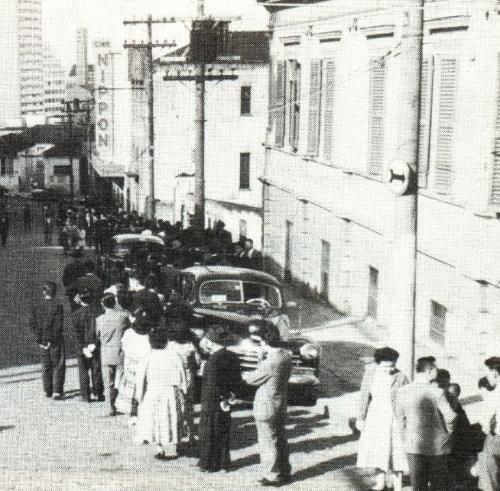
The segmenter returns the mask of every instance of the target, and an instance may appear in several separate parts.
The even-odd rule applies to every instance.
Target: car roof
[[[164,245],[163,241],[160,237],[152,235],[146,235],[140,234],[128,233],[126,234],[116,234],[113,238],[117,243],[130,241],[145,242],[149,242]]]
[[[279,287],[280,283],[274,276],[260,271],[249,269],[227,266],[194,266],[181,270],[186,273],[192,274],[196,280],[203,279],[203,280],[214,279],[239,279],[245,281],[257,281],[270,284]]]

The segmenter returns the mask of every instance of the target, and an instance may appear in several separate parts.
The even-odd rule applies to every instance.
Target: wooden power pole
[[[400,368],[413,378],[415,359],[415,330],[417,254],[418,157],[422,57],[424,0],[408,0],[406,8],[401,46],[401,116],[398,133],[398,159],[391,164],[391,173],[390,186],[395,185],[396,196],[396,212],[393,262],[394,314],[391,324],[390,340],[400,352]]]
[[[146,86],[148,102],[148,152],[149,156],[148,171],[148,199],[146,215],[150,218],[154,218],[156,214],[155,181],[155,149],[154,140],[155,136],[154,123],[154,83],[153,48],[157,48],[176,47],[175,43],[161,42],[153,42],[153,24],[164,24],[177,22],[176,18],[153,18],[150,14],[147,19],[139,20],[128,20],[124,21],[124,25],[129,25],[146,24],[147,28],[147,42],[133,43],[124,42],[124,48],[143,48],[147,49],[147,67],[146,72],[147,82]]]

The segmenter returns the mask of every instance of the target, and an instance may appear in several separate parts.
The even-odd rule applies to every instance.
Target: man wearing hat
[[[260,482],[263,486],[271,486],[278,487],[291,481],[291,467],[289,461],[289,451],[285,427],[287,412],[288,383],[292,368],[292,357],[290,353],[278,346],[279,338],[279,332],[277,327],[269,321],[263,320],[254,323],[249,326],[251,339],[260,346],[262,353],[256,370],[244,373],[243,377],[246,383],[258,387],[254,400],[253,409],[257,432],[263,476]]]
[[[228,338],[227,330],[222,326],[213,326],[206,333],[199,346],[210,355],[204,369],[201,393],[201,411],[199,427],[199,435],[200,457],[198,464],[202,471],[209,472],[216,472],[222,469],[228,471],[230,467],[230,437],[231,415],[230,409],[234,396],[241,384],[241,375],[238,356],[225,348]]]

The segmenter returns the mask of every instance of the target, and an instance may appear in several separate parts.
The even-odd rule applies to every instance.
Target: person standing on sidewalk
[[[32,217],[32,213],[30,204],[26,204],[23,211],[23,215],[24,231],[27,232],[31,231]]]
[[[414,491],[432,490],[441,491],[451,491],[452,487],[448,469],[448,461],[451,450],[453,423],[456,419],[456,414],[449,402],[443,389],[432,384],[438,374],[434,356],[428,356],[417,359],[415,380],[411,383],[403,386],[396,392],[396,417],[407,455],[412,487]]]
[[[262,320],[249,326],[251,339],[261,347],[262,351],[260,360],[255,370],[244,373],[243,378],[246,383],[258,387],[254,400],[253,409],[257,430],[259,450],[263,472],[263,476],[260,482],[264,486],[280,486],[291,481],[291,468],[289,460],[289,450],[285,426],[287,415],[288,382],[291,375],[292,365],[292,355],[277,345],[280,338],[278,328],[270,322]]]
[[[8,214],[4,211],[3,211],[0,216],[0,238],[2,247],[6,247],[10,224]]]
[[[101,304],[105,313],[97,317],[96,322],[96,334],[100,345],[101,363],[106,398],[110,404],[110,416],[116,416],[117,412],[115,404],[118,392],[116,385],[117,370],[120,362],[121,351],[121,340],[124,332],[129,326],[129,317],[127,312],[116,309],[116,301],[115,297],[112,293],[104,294]]]
[[[483,432],[486,433],[486,437],[483,450],[480,455],[478,462],[479,488],[484,491],[498,491],[500,488],[500,358],[493,357],[485,361],[488,371],[487,379],[490,385],[494,388],[488,395],[485,413],[483,416]]]
[[[394,420],[394,404],[397,389],[408,383],[408,378],[395,367],[400,354],[395,350],[389,347],[385,347],[376,350],[374,354],[374,363],[369,364],[366,368],[361,385],[360,406],[359,415],[356,422],[356,427],[361,433],[358,450],[357,467],[377,469],[376,484],[370,489],[380,491],[386,488],[387,473],[391,470],[397,474],[393,477],[394,491],[400,491],[402,487],[402,474],[408,471],[408,465],[398,428]]]
[[[228,341],[228,333],[224,326],[217,325],[209,328],[199,346],[210,355],[203,371],[203,378],[201,392],[201,407],[199,427],[199,441],[200,455],[198,466],[202,472],[217,472],[221,470],[229,471],[231,463],[230,454],[231,404],[238,389],[242,383],[238,356],[225,348],[224,344]]]
[[[47,214],[44,218],[43,228],[44,236],[44,241],[45,245],[52,245],[53,223],[53,217],[49,214]]]
[[[37,305],[33,307],[30,324],[33,332],[35,333],[37,342],[40,348],[41,361],[42,365],[42,375],[43,387],[47,398],[51,397],[55,400],[62,400],[64,396],[65,368],[65,356],[63,326],[63,308],[61,303],[55,298],[57,290],[57,286],[54,282],[46,281],[42,288],[42,301]]]
[[[92,380],[92,386],[93,392],[98,401],[104,401],[104,392],[99,348],[97,343],[96,334],[96,318],[102,314],[102,307],[96,307],[94,300],[89,290],[84,290],[77,295],[81,308],[75,311],[72,315],[73,328],[76,334],[77,346],[79,351],[78,362],[80,385],[80,395],[83,401],[91,402],[90,380]],[[89,370],[91,374],[89,378]]]

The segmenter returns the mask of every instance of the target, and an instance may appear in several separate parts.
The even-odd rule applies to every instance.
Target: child
[[[167,345],[166,329],[153,329],[149,335],[151,349],[148,354],[142,370],[138,376],[137,395],[139,403],[139,413],[136,438],[138,442],[145,442],[156,443],[158,451],[154,457],[161,460],[171,460],[177,458],[177,447],[181,438],[181,428],[184,397],[187,391],[187,385],[186,372],[181,358],[176,351]]]
[[[125,311],[116,309],[116,302],[114,294],[108,293],[102,299],[101,303],[105,313],[96,318],[96,334],[100,342],[101,352],[101,361],[106,398],[110,403],[111,412],[109,416],[116,416],[117,414],[115,403],[117,395],[117,390],[115,384],[120,357],[121,349],[121,340],[124,332],[127,328],[129,324],[129,316]]]

